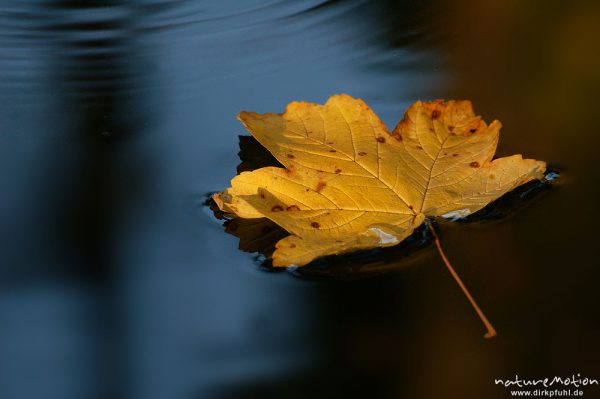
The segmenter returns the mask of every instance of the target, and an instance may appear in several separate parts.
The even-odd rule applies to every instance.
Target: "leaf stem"
[[[428,227],[432,234],[439,253],[446,266],[457,283],[471,304],[481,320],[487,330],[486,335],[485,333],[484,338],[491,338],[497,335],[496,331],[483,312],[477,304],[462,281],[446,256],[443,250],[438,236],[432,224],[429,224]]]

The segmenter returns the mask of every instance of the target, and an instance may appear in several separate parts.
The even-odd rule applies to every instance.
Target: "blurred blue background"
[[[598,190],[596,100],[600,85],[598,2],[363,1],[277,0],[215,1],[1,0],[0,11],[0,399],[57,398],[327,398],[349,396],[376,398],[506,398],[506,390],[493,385],[493,378],[507,378],[515,374],[542,377],[578,372],[600,379],[598,341],[600,321],[597,260]],[[449,256],[499,331],[499,338],[484,342],[480,323],[430,247],[404,261],[398,273],[354,281],[310,280],[261,270],[203,205],[206,193],[226,188],[238,162],[238,135],[246,133],[234,117],[241,110],[280,112],[292,100],[322,102],[337,92],[363,98],[391,129],[416,99],[469,98],[485,119],[503,121],[499,155],[519,153],[547,161],[563,174],[554,190],[508,220],[486,225],[442,225],[442,239]]]

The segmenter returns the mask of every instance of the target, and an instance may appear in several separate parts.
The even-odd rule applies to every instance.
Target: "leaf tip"
[[[212,195],[212,199],[216,204],[221,211],[225,210],[224,209],[224,203],[221,197],[222,195],[222,193],[221,192],[217,192]]]
[[[243,123],[248,120],[252,118],[253,115],[257,115],[255,113],[247,111],[240,111],[237,115],[237,119],[241,122]]]

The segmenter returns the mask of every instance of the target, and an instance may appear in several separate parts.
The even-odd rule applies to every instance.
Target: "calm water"
[[[600,379],[598,233],[597,94],[600,89],[600,61],[597,48],[599,7],[591,2],[511,2],[490,7],[475,1],[444,2],[426,1],[216,1],[2,0],[0,7],[0,398],[336,398],[507,398],[507,390],[493,385],[493,379],[515,376],[546,377],[576,373]],[[401,117],[404,109],[416,99],[469,98],[486,120],[500,119],[503,123],[499,155],[519,153],[547,161],[563,173],[554,188],[506,219],[490,223],[440,225],[445,250],[500,333],[496,339],[484,342],[482,326],[430,245],[401,261],[397,272],[349,281],[330,279],[305,280],[286,272],[272,273],[262,270],[202,204],[206,193],[226,188],[238,162],[238,135],[245,132],[234,116],[241,110],[278,113],[292,100],[324,102],[330,94],[343,92],[365,99],[391,128]],[[587,397],[600,394],[600,388],[591,388]]]

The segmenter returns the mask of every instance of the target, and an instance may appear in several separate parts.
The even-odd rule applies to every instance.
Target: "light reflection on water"
[[[120,395],[144,398],[288,396],[334,397],[344,392],[363,393],[365,397],[426,397],[426,365],[440,352],[445,360],[433,369],[442,374],[461,369],[473,380],[513,371],[511,363],[525,358],[505,354],[524,349],[512,337],[491,348],[478,341],[479,325],[429,250],[419,255],[420,266],[392,276],[349,283],[303,281],[285,273],[262,273],[250,256],[237,250],[237,242],[200,206],[204,193],[225,188],[237,165],[237,135],[245,132],[234,117],[241,110],[278,113],[292,100],[323,102],[332,94],[344,92],[365,99],[388,125],[393,127],[411,101],[451,96],[475,98],[487,118],[508,119],[517,112],[484,88],[486,68],[471,70],[455,56],[470,49],[459,45],[463,26],[440,18],[437,3],[381,1],[86,1],[67,0],[30,2],[6,1],[0,7],[0,180],[7,189],[0,198],[1,275],[0,316],[9,328],[0,329],[0,397],[82,398]],[[533,331],[540,326],[525,318],[535,310],[519,280],[530,288],[543,265],[534,251],[513,241],[515,236],[526,242],[546,211],[562,212],[560,192],[541,200],[538,210],[520,212],[510,223],[488,228],[446,226],[447,247],[506,333],[515,319]],[[507,137],[504,152],[524,148],[528,155],[580,166],[573,158],[561,160],[555,143],[537,146],[515,135]],[[487,252],[502,246],[504,253],[496,262],[515,264],[504,275],[480,266]],[[528,313],[512,314],[502,304],[509,294],[528,307]],[[483,397],[494,397],[488,382],[476,387]],[[475,359],[455,366],[462,355],[457,347]],[[541,335],[529,331],[524,341],[537,341]],[[509,83],[490,79],[500,89]],[[475,240],[477,248],[463,253]]]

